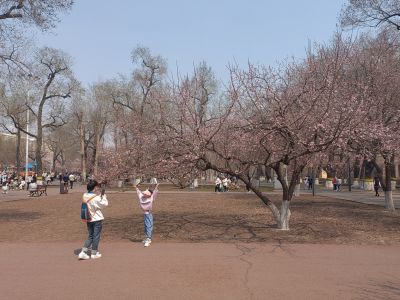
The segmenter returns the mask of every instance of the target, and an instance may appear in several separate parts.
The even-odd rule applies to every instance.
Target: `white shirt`
[[[108,206],[108,201],[106,195],[101,196],[93,193],[84,193],[83,196],[83,201],[88,203],[88,206],[91,213],[92,218],[90,222],[94,222],[96,221],[103,220],[104,218],[101,209]],[[88,202],[87,201],[92,198],[93,199]]]

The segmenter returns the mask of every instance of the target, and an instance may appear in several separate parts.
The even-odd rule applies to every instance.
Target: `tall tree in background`
[[[88,154],[88,149],[89,143],[92,138],[88,129],[89,117],[90,113],[89,104],[89,100],[85,95],[85,91],[82,89],[78,89],[76,96],[72,99],[71,112],[72,117],[71,122],[75,125],[74,130],[74,136],[78,137],[79,143],[80,165],[80,169],[82,176],[83,183],[86,181],[87,174],[87,170],[88,162],[87,164]]]
[[[26,0],[0,0],[0,20],[18,20],[22,23],[29,24],[33,24],[39,28],[45,30],[54,27],[55,23],[59,21],[58,14],[61,12],[66,12],[70,10],[73,4],[73,0],[42,0],[38,1]],[[16,24],[5,23],[1,23],[0,26],[1,31],[4,32],[8,26],[9,29]]]
[[[162,85],[162,81],[167,69],[167,65],[164,59],[160,56],[152,55],[148,48],[137,46],[132,52],[132,60],[137,66],[132,75],[132,79],[130,83],[124,85],[129,89],[117,94],[113,94],[112,101],[113,99],[114,104],[120,105],[135,113],[140,116],[144,115],[146,106],[149,106],[153,100],[157,95],[157,91]]]
[[[92,154],[90,162],[91,170],[96,177],[98,174],[99,157],[101,153],[102,147],[101,147],[105,137],[107,127],[112,119],[112,103],[110,100],[110,95],[112,90],[112,86],[110,86],[109,82],[101,82],[92,86],[89,97],[92,100],[88,106],[89,110],[89,118],[88,129],[92,132],[93,138],[91,142],[90,147],[92,151]]]
[[[341,21],[342,26],[347,27],[355,27],[359,26],[366,27],[377,27],[384,26],[400,30],[400,2],[397,0],[350,0],[347,6],[342,10]]]
[[[289,63],[280,70],[275,70],[262,66],[258,67],[250,65],[247,71],[232,67],[230,88],[220,96],[213,94],[203,73],[198,71],[192,80],[180,82],[166,105],[170,107],[160,109],[161,122],[165,143],[162,147],[166,154],[165,161],[175,160],[186,166],[192,164],[203,170],[212,169],[241,179],[263,202],[271,211],[280,229],[289,229],[290,212],[289,207],[290,201],[302,170],[313,156],[339,144],[340,139],[356,113],[358,105],[341,89],[351,47],[338,36],[334,40],[331,45],[318,47],[314,53],[310,53],[305,61]],[[274,168],[283,189],[281,210],[247,177],[251,170],[261,166]],[[287,169],[288,177],[284,176]]]
[[[17,173],[22,169],[21,158],[21,147],[22,133],[20,129],[18,128],[18,124],[22,124],[25,128],[27,122],[26,117],[26,112],[28,108],[25,105],[26,100],[26,96],[20,88],[18,82],[18,77],[16,80],[14,76],[8,75],[8,88],[4,87],[0,100],[0,128],[16,137],[15,154],[15,160],[14,162],[17,168]]]
[[[33,116],[36,123],[36,128],[27,132],[25,128],[20,124],[16,124],[17,128],[23,132],[35,138],[36,140],[35,158],[37,163],[37,171],[41,173],[43,169],[42,164],[42,152],[44,129],[58,127],[64,125],[66,122],[63,115],[65,111],[65,105],[62,100],[71,97],[72,92],[76,88],[78,84],[74,78],[71,69],[71,62],[69,57],[64,53],[58,50],[50,48],[42,48],[36,54],[32,69],[34,71],[34,82],[28,82],[28,87],[30,98],[25,104]]]
[[[70,0],[43,0],[39,1],[23,0],[0,0],[0,60],[2,63],[0,67],[12,72],[20,72],[29,73],[29,67],[26,62],[27,58],[26,55],[27,51],[23,50],[27,47],[27,41],[28,32],[35,28],[44,31],[53,28],[59,20],[59,14],[69,12],[74,2]]]
[[[395,211],[392,195],[391,180],[392,175],[394,156],[399,154],[400,144],[400,119],[399,115],[400,107],[399,99],[400,95],[400,72],[399,45],[399,38],[393,39],[385,31],[374,37],[363,37],[360,41],[358,47],[357,55],[353,56],[352,62],[353,78],[349,78],[351,81],[360,83],[364,86],[363,90],[356,91],[364,100],[364,108],[359,117],[359,125],[352,128],[350,136],[351,136],[349,145],[359,153],[364,158],[371,162],[374,166],[380,179],[382,187],[385,192],[385,208],[391,211]],[[377,163],[383,157],[384,164]]]

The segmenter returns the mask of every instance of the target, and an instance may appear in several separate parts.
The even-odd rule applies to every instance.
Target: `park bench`
[[[29,188],[29,196],[38,196],[36,197],[43,195],[41,194],[45,194],[47,197],[47,185],[37,185],[37,187],[35,188]]]

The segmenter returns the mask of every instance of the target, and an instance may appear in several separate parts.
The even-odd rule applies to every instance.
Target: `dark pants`
[[[92,253],[97,253],[98,247],[100,241],[100,237],[102,229],[102,220],[98,221],[92,222],[87,223],[88,234],[88,238],[85,242],[83,248],[84,251],[88,251],[86,250],[91,246],[92,249]]]
[[[379,186],[374,186],[375,194],[376,192],[375,196],[379,196]]]

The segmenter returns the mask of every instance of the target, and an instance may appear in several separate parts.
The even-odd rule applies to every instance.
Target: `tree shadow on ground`
[[[235,215],[224,215],[222,216],[197,213],[184,214],[160,212],[154,215],[154,234],[156,238],[166,241],[201,242],[263,242],[271,240],[276,241],[277,239],[264,235],[272,229],[276,229],[276,225],[253,219],[246,215],[241,216]],[[114,218],[106,218],[107,234],[110,237],[115,236],[135,242],[140,242],[143,238],[143,216],[135,216],[130,217]]]
[[[0,211],[0,222],[21,221],[30,221],[38,219],[42,216],[43,216],[43,213],[39,212],[26,212],[18,210],[12,209],[8,210],[4,210]]]
[[[320,198],[295,200],[291,205],[292,215],[290,221],[290,231],[284,231],[278,230],[271,213],[267,207],[260,205],[260,201],[251,201],[243,202],[243,195],[234,194],[232,202],[242,201],[240,205],[236,208],[237,212],[226,211],[223,205],[215,208],[208,207],[203,209],[198,206],[187,208],[183,211],[159,211],[154,214],[154,236],[157,240],[187,242],[269,242],[284,241],[288,243],[365,243],[382,244],[381,231],[385,225],[388,238],[383,242],[397,241],[392,232],[400,229],[400,219],[394,215],[383,213],[383,209],[372,205],[361,204],[343,200]],[[137,214],[130,216],[123,216],[119,218],[106,218],[107,229],[106,234],[108,239],[124,239],[134,242],[140,242],[143,237],[143,215]],[[274,200],[278,205],[281,202]],[[248,198],[255,197],[250,194]]]
[[[387,211],[382,207],[374,205],[368,204],[357,203],[350,201],[342,200],[344,201],[331,201],[318,202],[305,201],[294,202],[291,208],[294,211],[318,211],[320,217],[333,217],[343,220],[357,220],[357,222],[370,222],[373,220],[386,226],[400,226],[400,220],[398,212],[392,213]]]
[[[363,285],[362,287],[357,286],[353,287],[359,292],[359,296],[353,299],[364,300],[368,299],[379,300],[395,300],[400,299],[400,280],[392,278],[394,280],[376,281],[370,281],[367,286]]]

